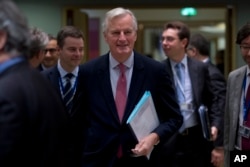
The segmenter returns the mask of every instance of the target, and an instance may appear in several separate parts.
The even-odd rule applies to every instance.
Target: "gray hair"
[[[13,1],[9,0],[1,0],[0,3],[0,31],[5,32],[7,35],[7,40],[5,45],[3,49],[4,52],[8,52],[11,56],[15,56],[19,54],[21,54],[28,55],[29,51],[30,38],[28,23],[26,18],[22,13],[20,10]]]
[[[117,7],[119,8],[115,8],[111,10],[106,13],[106,16],[102,25],[103,31],[104,32],[106,32],[108,27],[109,22],[114,18],[120,16],[129,15],[127,14],[131,15],[133,23],[133,26],[136,31],[137,31],[138,27],[138,25],[137,20],[135,16],[131,10],[122,8],[123,7]]]
[[[30,29],[31,40],[30,49],[30,54],[29,58],[31,58],[38,54],[40,51],[44,50],[46,46],[48,43],[49,39],[47,33],[46,33],[39,29],[35,27]]]

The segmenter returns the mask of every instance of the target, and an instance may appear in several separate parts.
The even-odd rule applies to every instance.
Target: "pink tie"
[[[245,101],[246,99],[245,105],[247,106],[245,106],[247,109],[247,114],[248,112],[247,116],[246,121],[245,119],[243,125],[250,128],[250,107],[249,109],[250,105],[250,83],[248,86],[246,97]],[[250,138],[248,138],[242,137],[242,150],[250,150]]]
[[[127,82],[126,84],[125,67],[123,64],[119,64],[118,66],[120,70],[120,75],[118,79],[116,91],[115,99],[117,111],[119,116],[120,122],[122,122],[122,119],[124,114],[126,103],[127,95],[126,88]],[[120,158],[122,157],[122,145],[119,145],[118,151],[117,153],[117,157]]]
[[[119,64],[118,66],[120,70],[120,75],[118,79],[116,91],[115,102],[116,102],[116,106],[120,121],[122,121],[122,120],[124,114],[126,103],[127,96],[126,87],[127,83],[126,81],[125,70],[125,66],[123,64]]]

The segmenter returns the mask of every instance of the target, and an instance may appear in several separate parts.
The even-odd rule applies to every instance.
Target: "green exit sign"
[[[181,15],[184,16],[193,16],[197,15],[197,10],[195,8],[191,7],[184,7],[186,8],[182,8],[181,11]]]

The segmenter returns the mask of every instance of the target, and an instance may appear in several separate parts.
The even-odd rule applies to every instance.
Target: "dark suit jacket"
[[[81,118],[80,114],[83,114],[84,109],[82,105],[81,98],[82,93],[81,92],[81,85],[79,81],[79,75],[77,81],[77,86],[75,94],[73,100],[73,104],[71,113],[67,113],[70,124],[70,135],[71,141],[70,139],[71,146],[70,151],[71,149],[71,154],[70,156],[71,162],[70,166],[72,166],[76,167],[80,165],[80,160],[85,136],[84,138],[82,131],[84,130],[83,128],[84,124],[83,126],[84,121],[80,120],[77,120]],[[61,97],[61,101],[63,104],[63,101],[60,90],[60,86],[59,82],[60,74],[56,64],[56,66],[50,68],[41,72],[52,84],[60,97]]]
[[[197,115],[197,118],[199,118],[198,111],[199,108],[202,104],[208,107],[209,111],[209,116],[211,125],[213,125],[217,127],[220,127],[221,119],[220,111],[216,102],[216,97],[214,96],[213,89],[211,83],[210,76],[208,68],[208,64],[199,61],[191,58],[187,57],[187,63],[191,82],[192,88],[193,98],[193,102],[194,110]],[[200,142],[198,143],[192,143],[198,148],[204,148],[204,150],[208,150],[200,154],[204,154],[204,157],[207,157],[207,163],[209,163],[210,159],[209,159],[211,148],[212,150],[212,143],[210,142],[206,142],[204,138],[202,136],[202,130],[200,127],[200,130],[196,138],[200,137]],[[169,58],[163,61],[163,62],[168,71],[170,71],[170,75],[173,82],[174,82],[174,78]],[[166,149],[166,150],[170,150],[174,151],[176,142],[175,144],[176,139],[173,139],[171,143],[167,143],[167,145],[165,145]],[[168,156],[169,155],[173,153],[167,152]],[[201,124],[199,119],[199,125],[201,128]],[[178,137],[178,135],[175,136]]]
[[[221,118],[220,116],[220,112],[218,109],[217,104],[215,104],[216,100],[212,92],[213,90],[210,79],[210,75],[208,69],[208,65],[197,60],[192,59],[188,57],[187,56],[187,61],[192,88],[193,96],[193,104],[195,108],[195,111],[198,115],[198,108],[199,108],[201,104],[203,104],[209,108],[209,115],[211,123],[211,125],[213,125],[217,127],[220,127],[220,122]],[[163,61],[168,71],[171,71],[170,74],[172,81],[173,82],[174,82],[174,78],[173,73],[171,67],[170,61],[171,60],[167,59]]]
[[[174,90],[170,78],[162,64],[142,55],[135,53],[133,71],[126,107],[122,123],[119,120],[111,87],[109,68],[109,58],[108,54],[101,56],[98,58],[82,65],[80,69],[80,74],[83,75],[84,89],[84,100],[86,108],[88,124],[87,138],[85,150],[83,156],[83,162],[82,166],[87,167],[100,167],[98,166],[112,167],[114,162],[119,145],[121,144],[123,149],[123,155],[128,157],[131,153],[131,149],[137,144],[137,140],[132,132],[126,122],[132,111],[146,90],[151,92],[156,109],[158,115],[161,123],[154,131],[160,136],[160,145],[177,131],[182,123],[182,119],[176,99]]]
[[[217,104],[216,98],[212,92],[213,92],[212,83],[211,85],[210,76],[212,76],[212,75],[212,71],[208,69],[208,64],[203,63],[197,60],[192,59],[188,57],[187,56],[187,61],[190,78],[192,86],[193,98],[193,104],[195,108],[195,113],[196,111],[198,115],[198,109],[202,103],[203,104],[206,105],[209,109],[209,115],[211,123],[211,125],[214,125],[218,127],[220,124],[221,117],[218,113]],[[170,62],[169,59],[166,59],[162,62],[165,64],[168,71],[172,71]],[[174,79],[173,72],[170,73],[170,74],[172,81],[174,83]],[[214,77],[216,77],[217,76],[213,76]]]
[[[61,98],[60,83],[59,85],[60,74],[58,70],[57,65],[41,72],[45,77],[49,79],[49,80],[55,88],[58,93],[60,96]],[[77,84],[77,86],[76,91],[73,100],[73,105],[72,110],[70,114],[68,113],[66,114],[69,114],[69,117],[74,117],[75,113],[76,115],[78,110],[79,110],[80,104],[79,102],[81,94],[81,90],[80,92],[81,86],[79,82]],[[79,81],[79,77],[78,76],[78,82]],[[64,100],[61,97],[62,101]]]
[[[218,114],[215,116],[216,122],[219,122],[218,126],[217,124],[218,132],[218,137],[216,141],[214,142],[214,146],[218,146],[223,147],[223,140],[224,122],[224,113],[225,107],[226,89],[226,83],[225,78],[223,75],[216,66],[209,61],[207,61],[209,73],[210,78],[213,92],[216,97],[216,101],[218,110],[219,111],[215,113]]]
[[[43,71],[44,70],[41,64],[39,64],[39,65],[36,69],[40,70],[38,71]]]
[[[67,158],[66,154],[68,131],[67,118],[64,111],[64,108],[61,103],[60,99],[55,91],[47,80],[43,78],[41,74],[36,69],[32,69],[26,60],[10,67],[4,71],[0,73],[0,143],[0,167],[7,167],[21,166],[30,167],[64,167],[67,163]]]

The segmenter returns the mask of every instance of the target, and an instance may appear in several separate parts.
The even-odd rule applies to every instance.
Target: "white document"
[[[159,121],[155,108],[152,98],[151,93],[148,91],[146,91],[134,109],[131,114],[127,121],[127,122],[133,131],[139,142],[142,138],[143,138],[148,135],[159,125]],[[147,156],[149,159],[150,154]]]

